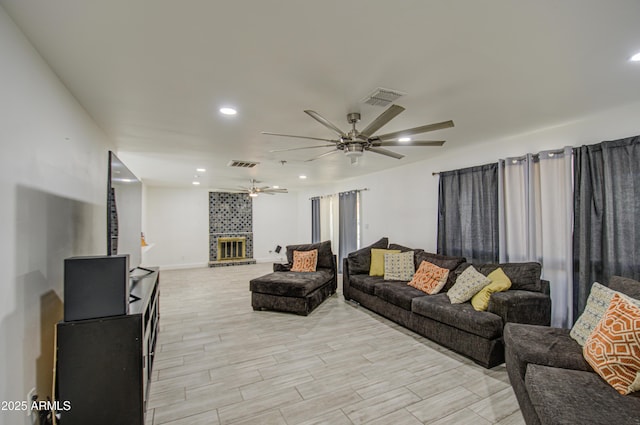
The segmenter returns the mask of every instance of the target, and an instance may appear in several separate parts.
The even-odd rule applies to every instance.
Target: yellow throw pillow
[[[583,354],[585,359],[602,378],[621,394],[625,395],[640,390],[640,309],[618,294],[614,294],[613,298],[604,315],[587,339],[583,348]]]
[[[372,276],[384,276],[384,254],[398,253],[402,252],[399,250],[379,249],[373,248],[371,250],[371,263],[369,275]]]
[[[314,249],[309,251],[293,251],[293,264],[291,270],[293,272],[315,272],[317,264],[318,250]]]
[[[476,294],[471,298],[471,303],[475,310],[480,311],[486,311],[488,308],[490,297],[492,293],[506,291],[510,288],[512,283],[508,276],[504,272],[500,267],[489,274],[487,278],[492,281],[484,287]]]

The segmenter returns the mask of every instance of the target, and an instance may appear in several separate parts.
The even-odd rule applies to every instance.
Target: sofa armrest
[[[287,263],[284,264],[280,263],[274,263],[273,266],[273,271],[276,272],[287,272],[291,270],[292,265]]]
[[[504,292],[499,292],[491,294],[488,311],[498,315],[502,318],[504,325],[509,322],[548,326],[550,325],[551,311],[551,301],[550,296],[542,293],[523,290],[509,290]]]
[[[342,290],[345,300],[349,300],[351,299],[349,291],[350,291],[350,286],[349,261],[346,257],[343,259],[342,278]]]
[[[543,294],[550,295],[550,282],[547,280],[541,279],[540,282],[540,290],[539,292]]]

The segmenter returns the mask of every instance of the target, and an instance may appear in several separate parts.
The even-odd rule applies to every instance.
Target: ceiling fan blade
[[[268,132],[261,132],[261,134],[279,136],[284,137],[288,137],[304,139],[316,140],[329,142],[338,143],[338,141],[331,140],[331,139],[302,136],[285,134]]]
[[[324,153],[320,155],[310,159],[309,159],[304,162],[308,162],[313,161],[326,156],[339,152],[342,150],[336,149]]]
[[[405,110],[405,108],[401,106],[393,104],[386,110],[375,119],[363,130],[359,134],[365,137],[363,138],[368,138],[386,124],[394,118],[399,114]]]
[[[377,142],[373,141],[372,146],[376,147],[383,146],[400,146],[398,147],[405,146],[442,146],[446,141],[411,141],[407,142],[391,141],[381,141]]]
[[[272,193],[270,194],[277,193],[288,193],[288,190],[286,189],[267,189],[260,192],[267,193]]]
[[[404,157],[404,155],[399,154],[395,152],[385,149],[376,147],[371,147],[366,149],[366,150],[380,154],[391,157],[396,159],[400,159]]]
[[[454,127],[454,122],[450,120],[442,122],[413,128],[377,136],[377,139],[382,140],[387,140],[414,135],[437,130],[442,129]]]
[[[346,137],[346,134],[336,126],[316,112],[312,110],[305,110],[304,112],[306,113],[313,118],[326,127],[334,131],[341,137]]]
[[[256,188],[256,190],[261,191],[263,191],[270,188],[270,186],[262,186],[264,187]]]
[[[324,145],[320,145],[307,147],[293,148],[288,149],[272,150],[268,151],[271,153],[283,152],[290,151],[306,149],[320,148],[325,147],[334,147],[334,145],[330,145],[326,144]]]

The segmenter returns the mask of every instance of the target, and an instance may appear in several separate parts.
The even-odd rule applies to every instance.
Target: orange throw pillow
[[[294,251],[293,256],[293,264],[291,270],[293,272],[315,272],[317,263],[318,251],[317,249],[307,251]]]
[[[427,261],[422,261],[412,280],[407,284],[428,294],[436,294],[443,288],[448,278],[449,270],[444,268],[439,267]]]
[[[587,339],[583,348],[583,353],[586,360],[600,376],[621,394],[625,395],[640,390],[640,309],[618,294],[615,294],[604,315]]]

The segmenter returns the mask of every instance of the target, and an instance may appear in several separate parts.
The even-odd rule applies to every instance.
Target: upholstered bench
[[[274,264],[274,272],[251,280],[250,285],[252,306],[254,310],[270,310],[293,313],[306,316],[316,308],[327,298],[336,292],[337,286],[337,274],[336,257],[332,254],[330,240],[321,243],[300,245],[293,245],[287,246],[287,252],[288,264]],[[302,272],[290,271],[293,264],[294,251],[310,251],[318,249],[316,271]]]

